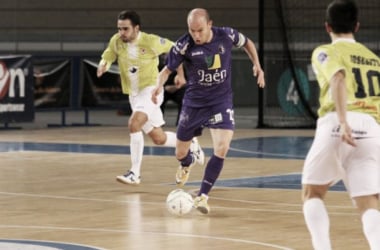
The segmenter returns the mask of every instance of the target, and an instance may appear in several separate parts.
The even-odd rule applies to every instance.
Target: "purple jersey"
[[[228,27],[212,27],[213,37],[211,42],[200,45],[195,44],[190,34],[186,34],[180,38],[172,48],[169,54],[167,64],[168,68],[173,71],[182,63],[186,71],[187,83],[186,92],[183,101],[183,106],[196,107],[206,107],[221,103],[232,103],[231,71],[231,64],[232,60],[231,55],[233,46],[240,47],[245,45],[247,38],[236,30]]]

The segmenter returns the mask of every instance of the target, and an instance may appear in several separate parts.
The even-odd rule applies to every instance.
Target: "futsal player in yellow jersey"
[[[121,81],[123,93],[129,95],[129,100],[132,111],[128,124],[130,135],[131,168],[127,173],[116,177],[117,181],[126,184],[132,184],[136,185],[140,183],[140,176],[144,145],[143,131],[150,137],[156,145],[175,147],[176,141],[176,134],[173,132],[163,131],[161,126],[165,124],[160,106],[163,99],[163,95],[160,96],[160,102],[156,104],[152,102],[151,98],[152,92],[155,87],[158,74],[159,55],[169,52],[174,43],[167,39],[158,36],[154,34],[148,34],[140,30],[141,23],[139,15],[133,11],[123,11],[118,15],[117,26],[119,32],[112,36],[107,47],[103,53],[102,58],[98,66],[97,75],[99,77],[108,70],[113,62],[117,60],[120,71]],[[192,148],[198,152],[203,153],[195,137],[192,142]],[[183,73],[180,69],[177,80],[179,84],[183,84],[184,80]]]
[[[327,250],[332,249],[329,234],[329,217],[323,200],[330,186],[342,180],[360,215],[364,233],[371,250],[380,250],[380,214],[378,207],[380,188],[380,58],[363,45],[355,41],[354,34],[359,29],[357,4],[352,0],[335,0],[327,7],[325,28],[332,40],[331,44],[320,46],[313,51],[312,58],[312,65],[320,87],[320,101],[319,116],[314,141],[307,155],[304,165],[302,176],[303,192],[303,211],[306,224],[311,236],[314,249]],[[367,249],[364,245],[361,249]]]

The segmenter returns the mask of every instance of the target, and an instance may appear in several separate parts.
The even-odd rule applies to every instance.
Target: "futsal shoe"
[[[205,161],[205,156],[204,152],[201,147],[199,143],[197,138],[195,136],[192,140],[190,147],[190,151],[193,155],[194,159],[196,163],[203,166]]]
[[[192,140],[190,147],[190,153],[192,156],[192,163],[188,166],[179,166],[176,173],[176,182],[177,186],[184,186],[187,181],[189,177],[191,169],[197,164],[201,165],[202,166],[204,165],[205,157],[204,153],[201,147],[198,142],[197,138],[195,136]]]
[[[185,167],[180,165],[177,170],[176,175],[176,182],[177,186],[181,187],[182,186],[186,183],[189,177],[190,173],[190,171],[193,165],[195,165],[194,163],[187,167]]]
[[[207,202],[208,198],[208,196],[204,194],[197,196],[194,200],[194,208],[195,208],[199,211],[204,214],[208,214],[210,212],[210,208]]]
[[[121,183],[126,184],[132,185],[136,185],[140,184],[141,179],[140,176],[136,177],[136,176],[132,171],[128,171],[125,175],[121,175],[116,177],[116,180]]]

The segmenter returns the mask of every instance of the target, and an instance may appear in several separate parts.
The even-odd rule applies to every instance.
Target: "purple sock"
[[[182,166],[186,166],[186,167],[190,165],[192,163],[193,159],[192,154],[191,155],[190,150],[187,155],[182,159],[179,160],[181,165]]]
[[[208,195],[209,192],[219,176],[222,170],[224,162],[224,159],[213,155],[208,162],[205,171],[204,176],[199,193],[197,194],[199,195],[204,194]]]

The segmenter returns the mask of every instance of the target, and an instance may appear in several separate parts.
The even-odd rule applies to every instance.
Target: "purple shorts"
[[[234,130],[235,128],[234,113],[232,104],[223,103],[212,106],[203,108],[196,108],[185,106],[183,106],[180,115],[180,117],[177,129],[177,138],[182,141],[187,141],[191,140],[194,136],[201,136],[203,128],[217,128],[221,129]]]

